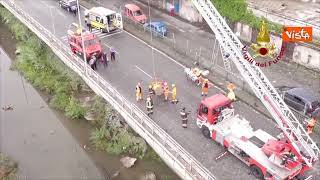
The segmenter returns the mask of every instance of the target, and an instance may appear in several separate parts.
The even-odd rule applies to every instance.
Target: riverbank
[[[57,109],[55,113],[64,126],[67,127],[80,144],[80,147],[85,150],[103,172],[107,178],[120,170],[120,174],[116,179],[138,179],[145,171],[153,171],[157,175],[158,179],[178,179],[178,177],[167,167],[162,163],[157,162],[158,157],[146,145],[143,139],[139,137],[125,124],[120,116],[116,113],[103,101],[99,98],[95,98],[91,90],[87,88],[81,79],[75,75],[60,62],[46,46],[23,27],[19,26],[20,22],[10,22],[15,25],[10,28],[12,32],[19,31],[19,36],[15,36],[20,42],[18,47],[20,54],[17,58],[17,62],[15,67],[19,69],[29,81],[34,85],[43,96],[49,104]],[[119,160],[120,156],[131,155],[141,159],[143,158],[147,160],[139,160],[134,168],[122,170]],[[87,114],[89,108],[93,114],[94,121],[87,122],[83,119]],[[98,136],[98,141],[94,136],[98,132],[103,132],[102,136]],[[98,142],[103,146],[93,146],[92,142]],[[107,127],[102,125],[108,122]],[[75,121],[70,121],[67,117]],[[97,151],[95,147],[100,147]],[[116,154],[118,155],[110,155],[110,153]],[[14,21],[12,18],[8,21]],[[25,32],[26,34],[20,33]]]

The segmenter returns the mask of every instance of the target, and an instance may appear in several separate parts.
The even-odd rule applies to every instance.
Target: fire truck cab
[[[97,58],[100,58],[102,54],[102,47],[100,42],[97,38],[96,35],[84,29],[79,27],[76,23],[72,23],[69,27],[68,32],[68,42],[71,48],[72,52],[78,54],[82,56],[84,51],[86,56],[86,60],[89,61],[93,54],[96,54]],[[85,48],[82,47],[84,43]],[[82,45],[82,38],[83,39],[83,43]],[[82,32],[82,37],[81,35]]]
[[[234,110],[230,100],[224,94],[217,94],[210,97],[203,99],[200,104],[197,113],[197,125],[201,130],[204,136],[213,140],[225,147],[228,151],[250,167],[251,174],[252,174],[259,179],[293,179],[302,174],[309,168],[303,164],[298,152],[296,152],[290,143],[282,139],[277,139],[261,129],[255,130],[253,128],[248,121],[238,115],[234,115]]]

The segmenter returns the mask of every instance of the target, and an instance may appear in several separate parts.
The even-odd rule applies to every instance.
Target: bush
[[[263,18],[256,17],[252,12],[248,10],[246,1],[244,0],[211,0],[214,5],[222,16],[227,18],[227,19],[233,23],[236,22],[241,22],[247,24],[252,27],[256,29],[259,29],[261,25]],[[267,23],[270,30],[275,32],[277,33],[281,33],[282,29],[282,25],[271,22],[264,19]]]
[[[68,118],[75,119],[83,119],[85,114],[85,108],[80,104],[79,103],[76,99],[72,97],[69,102],[69,103],[66,108],[65,111],[66,111],[66,115]]]
[[[65,111],[67,106],[69,103],[70,96],[63,92],[58,92],[60,93],[54,94],[52,100],[51,98],[50,105],[51,105],[55,108],[62,111]]]

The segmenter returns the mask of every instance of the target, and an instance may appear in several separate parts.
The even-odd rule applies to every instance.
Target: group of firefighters
[[[163,82],[163,86],[159,88],[163,88],[164,101],[168,101],[169,100],[169,96],[171,93],[171,103],[176,104],[178,103],[177,96],[177,89],[175,84],[172,84],[172,88],[170,92],[169,86],[167,82]],[[152,98],[156,93],[153,85],[151,84],[148,89],[148,94],[146,99],[146,103],[147,115],[149,116],[153,114],[154,103]],[[191,112],[187,112],[185,107],[182,107],[181,111],[180,112],[180,116],[182,120],[182,126],[183,128],[187,128],[188,116]],[[135,88],[136,96],[136,100],[137,102],[143,100],[143,92],[142,88],[141,83],[138,83]],[[209,87],[209,83],[208,79],[205,79],[202,86],[201,90],[201,94],[202,96],[206,96],[208,95]],[[234,92],[235,86],[235,85],[231,83],[228,86],[228,88],[229,92],[227,96],[232,101],[236,101]]]

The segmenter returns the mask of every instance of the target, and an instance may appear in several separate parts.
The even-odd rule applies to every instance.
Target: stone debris
[[[132,167],[137,159],[136,158],[132,158],[127,156],[122,158],[121,157],[120,161],[125,168],[129,168]]]
[[[111,179],[118,177],[120,175],[120,171],[116,171],[111,177]]]
[[[154,172],[150,171],[146,171],[148,172],[145,172],[143,176],[140,177],[140,180],[156,180],[156,176]]]
[[[13,110],[13,105],[7,105],[3,107],[2,106],[2,110],[6,111]]]

